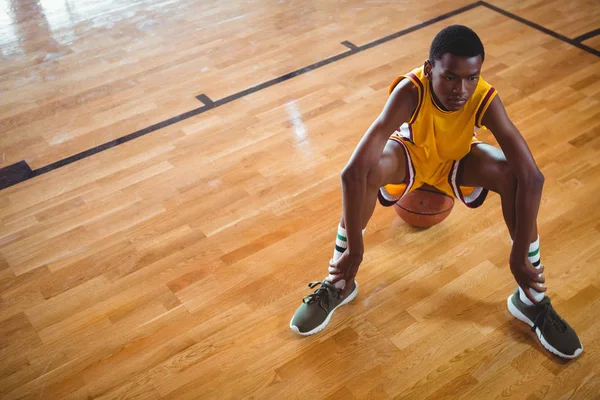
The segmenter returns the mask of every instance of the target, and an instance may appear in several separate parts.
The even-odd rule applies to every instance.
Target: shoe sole
[[[351,294],[346,297],[346,299],[336,306],[328,315],[324,322],[310,331],[306,332],[300,332],[298,328],[292,324],[293,317],[290,321],[290,329],[297,334],[303,336],[307,336],[315,334],[323,330],[328,324],[335,310],[340,307],[352,301],[357,296],[358,292],[358,284],[355,280],[355,288]]]
[[[556,349],[548,343],[542,335],[540,330],[536,326],[535,331],[540,342],[547,350],[556,355],[564,358],[571,359],[575,358],[580,355],[583,350],[583,346],[575,351],[574,355],[568,355],[564,354]],[[514,294],[513,294],[508,297],[507,301],[507,305],[510,313],[516,318],[523,322],[527,323],[531,328],[535,324],[515,306],[512,301]]]

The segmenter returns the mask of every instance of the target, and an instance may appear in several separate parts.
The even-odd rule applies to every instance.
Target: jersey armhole
[[[487,92],[480,104],[477,111],[476,116],[475,123],[476,127],[481,128],[483,127],[482,120],[489,106],[494,98],[497,94],[497,92],[493,86]]]
[[[421,107],[423,99],[423,92],[424,92],[422,83],[414,73],[408,73],[410,74],[398,76],[393,82],[390,86],[389,91],[389,96],[401,81],[405,79],[409,79],[413,85],[417,88],[418,95],[418,99],[417,106],[413,112],[410,118],[407,122],[410,126],[416,119],[419,111]]]

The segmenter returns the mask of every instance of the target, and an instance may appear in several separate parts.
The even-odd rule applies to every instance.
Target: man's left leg
[[[516,214],[515,209],[517,182],[516,176],[511,170],[502,151],[490,145],[482,143],[472,145],[471,151],[460,163],[459,172],[456,177],[456,186],[482,187],[500,194],[504,219],[512,239],[514,236],[514,231]],[[546,349],[559,356],[566,358],[575,358],[582,352],[583,348],[575,332],[555,311],[552,306],[549,298],[542,293],[529,289],[538,303],[534,305],[525,295],[522,288],[518,287],[516,291],[508,298],[508,307],[511,314],[522,321],[528,323]],[[531,235],[531,241],[528,257],[533,266],[537,268],[542,267],[539,246],[539,239],[536,225]]]

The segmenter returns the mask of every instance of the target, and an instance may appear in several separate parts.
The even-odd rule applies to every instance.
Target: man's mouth
[[[466,99],[458,97],[450,97],[448,100],[449,103],[456,105],[461,105],[465,103],[466,101]]]

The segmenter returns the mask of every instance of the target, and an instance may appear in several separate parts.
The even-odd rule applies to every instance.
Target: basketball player
[[[482,204],[489,190],[500,194],[504,219],[513,242],[509,260],[510,268],[518,286],[507,302],[512,315],[531,326],[546,349],[563,358],[575,358],[584,350],[574,330],[557,314],[545,292],[543,272],[536,221],[544,180],[525,141],[508,116],[497,92],[480,75],[485,54],[483,45],[475,32],[464,26],[452,25],[439,32],[431,44],[429,58],[423,66],[395,79],[390,87],[388,100],[383,110],[364,135],[342,173],[343,211],[336,239],[334,257],[329,266],[329,274],[325,280],[308,284],[315,292],[306,296],[290,322],[290,329],[301,335],[311,335],[324,329],[336,308],[353,300],[359,291],[355,278],[364,252],[362,233],[372,215],[377,199],[384,206],[390,206],[408,193],[424,184],[431,185],[474,209]],[[478,141],[474,130],[485,126],[492,131],[502,150]]]

